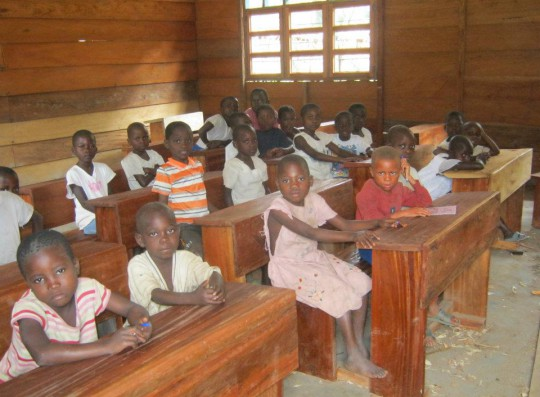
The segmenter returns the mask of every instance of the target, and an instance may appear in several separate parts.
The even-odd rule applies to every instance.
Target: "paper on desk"
[[[457,207],[458,206],[454,205],[452,206],[431,207],[428,208],[428,209],[431,215],[455,215],[457,212]]]

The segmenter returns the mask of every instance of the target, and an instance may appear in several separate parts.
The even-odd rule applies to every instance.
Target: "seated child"
[[[9,263],[16,261],[16,252],[20,242],[20,233],[19,228],[30,222],[32,223],[32,231],[35,232],[42,230],[43,224],[42,217],[33,207],[18,196],[19,188],[19,180],[15,171],[10,168],[0,166],[0,234],[2,237],[0,240],[0,266]]]
[[[270,104],[269,96],[266,90],[262,88],[256,88],[251,91],[250,97],[250,101],[251,107],[246,110],[245,113],[250,119],[252,125],[257,132],[261,127],[258,120],[257,113],[259,106],[264,105]],[[279,124],[275,120],[272,127],[279,128]],[[275,113],[276,120],[279,114]]]
[[[136,214],[136,230],[135,239],[141,247],[146,248],[146,252],[135,256],[129,261],[128,268],[129,287],[132,300],[147,309],[151,315],[158,313],[173,305],[194,305],[219,304],[225,302],[225,287],[219,268],[210,266],[198,256],[186,250],[177,250],[181,236],[174,214],[170,208],[160,202],[146,203]]]
[[[372,233],[363,231],[387,224],[377,221],[361,222],[346,220],[340,216],[329,207],[322,197],[309,191],[313,181],[306,161],[298,155],[290,155],[283,158],[278,165],[278,185],[283,197],[276,198],[264,214],[264,229],[267,247],[270,255],[268,270],[273,286],[292,289],[296,292],[296,299],[300,302],[322,310],[337,319],[343,333],[348,357],[345,364],[349,370],[374,378],[386,377],[387,372],[374,364],[368,359],[368,353],[363,341],[364,326],[367,309],[367,295],[371,289],[371,279],[355,266],[349,264],[322,250],[317,249],[317,242],[358,242],[367,247],[372,247],[372,242],[378,238]],[[338,231],[318,228],[326,222],[335,227]]]
[[[93,134],[87,130],[79,130],[72,136],[72,152],[78,159],[77,164],[68,170],[66,175],[67,187],[67,198],[75,200],[75,220],[80,230],[83,230],[84,234],[96,234],[95,208],[87,200],[106,196],[110,193],[108,184],[116,175],[112,169],[107,165],[103,163],[92,162],[97,152],[96,140]]]
[[[269,104],[264,104],[259,106],[256,113],[260,129],[256,131],[257,136],[259,153],[262,158],[268,159],[281,157],[294,151],[292,142],[280,128],[274,126],[276,123],[275,111]]]
[[[121,165],[124,171],[129,184],[130,190],[134,190],[151,185],[155,178],[157,168],[164,163],[162,156],[154,150],[148,149],[150,141],[148,132],[143,123],[136,122],[129,125],[127,129],[128,137],[128,142],[133,150],[121,161]]]
[[[230,117],[230,126],[233,131],[235,127],[242,124],[252,126],[251,121],[249,117],[245,113],[239,112],[234,112]],[[225,162],[237,156],[238,152],[232,141],[225,147]],[[260,154],[257,148],[257,156]]]
[[[365,152],[369,156],[371,155],[373,142],[372,135],[369,129],[365,128],[365,122],[367,115],[367,110],[365,106],[361,103],[355,103],[350,106],[348,110],[353,116],[353,127],[352,134],[357,135],[362,139],[363,145],[367,148]]]
[[[193,224],[193,219],[209,214],[205,185],[203,179],[204,170],[202,164],[190,156],[193,143],[193,133],[188,124],[180,121],[170,123],[166,128],[164,144],[170,151],[172,157],[164,164],[158,168],[152,191],[159,194],[159,201],[169,206],[175,213],[176,221],[180,226],[180,230],[187,249],[202,257],[202,236],[201,227]]]
[[[233,143],[239,152],[236,157],[225,162],[223,173],[223,180],[225,188],[225,201],[227,206],[231,206],[255,199],[269,193],[269,189],[267,185],[268,176],[266,163],[257,156],[257,137],[255,132],[251,126],[247,125],[238,125],[233,130]]]
[[[78,278],[79,264],[67,240],[61,233],[54,231],[41,231],[24,239],[17,251],[17,260],[20,271],[29,288],[14,305],[11,318],[12,330],[12,341],[0,364],[0,382],[5,382],[41,366],[47,366],[72,362],[90,358],[119,353],[127,348],[133,348],[149,339],[152,330],[148,313],[144,308],[109,290],[96,280],[87,278]],[[98,340],[95,318],[106,309],[127,318],[130,325]]]
[[[337,134],[333,134],[332,141],[336,146],[353,154],[368,157],[365,154],[369,146],[365,146],[365,141],[358,135],[351,133],[353,126],[353,117],[351,113],[347,111],[336,114],[335,121],[334,121]],[[341,177],[344,178],[349,178],[349,173],[348,169],[344,167],[342,163],[333,163],[331,171],[332,177],[337,178]]]
[[[464,118],[462,113],[458,111],[451,111],[446,115],[444,128],[447,134],[447,138],[440,143],[435,153],[436,154],[442,153],[448,150],[450,140],[453,136],[457,135],[461,135],[463,130]]]
[[[318,105],[314,104],[305,104],[301,110],[301,116],[305,130],[296,135],[294,139],[294,147],[299,155],[305,159],[309,167],[310,173],[314,178],[323,180],[332,178],[331,171],[332,167],[332,163],[343,163],[349,161],[363,160],[363,158],[340,148],[332,142],[332,135],[316,130],[320,127],[321,121],[321,111]],[[325,154],[328,152],[335,154],[333,155]]]
[[[197,145],[203,149],[210,149],[220,147],[224,147],[231,141],[232,135],[232,131],[230,125],[230,116],[237,111],[239,106],[237,98],[229,96],[222,99],[220,103],[220,113],[210,117],[205,122],[202,127],[198,130],[199,138]]]
[[[293,137],[300,131],[295,127],[296,117],[296,113],[293,107],[289,105],[282,105],[278,110],[278,119],[279,125],[281,129],[287,136],[291,141],[295,138]]]
[[[418,181],[419,178],[417,170],[409,164],[409,158],[414,152],[416,147],[414,135],[410,129],[403,125],[395,125],[388,130],[387,138],[387,145],[393,147],[401,152],[401,163],[402,165],[399,177],[399,182],[404,186],[412,190],[414,189],[405,176],[406,172],[404,171],[408,168],[410,174],[414,180]]]
[[[500,153],[500,149],[493,139],[486,134],[480,123],[472,121],[468,121],[463,126],[463,135],[467,136],[472,143],[474,148],[473,152],[473,156],[478,156],[486,152],[489,156],[496,156]],[[487,157],[485,160],[487,161]]]

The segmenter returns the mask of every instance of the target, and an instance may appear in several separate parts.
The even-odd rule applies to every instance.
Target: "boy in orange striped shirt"
[[[165,128],[165,146],[170,150],[172,157],[164,164],[158,168],[152,191],[159,193],[159,201],[169,206],[175,213],[176,222],[180,225],[181,235],[187,249],[202,257],[202,239],[200,226],[192,224],[194,218],[201,217],[209,213],[205,186],[203,180],[204,169],[201,163],[190,156],[193,140],[193,134],[191,128],[185,122],[172,122]]]

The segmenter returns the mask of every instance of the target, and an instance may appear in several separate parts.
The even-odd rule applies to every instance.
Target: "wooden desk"
[[[466,319],[469,325],[480,328],[484,325],[487,312],[487,299],[490,257],[490,247],[496,236],[496,229],[499,217],[499,194],[492,192],[471,192],[467,193],[452,193],[434,202],[434,206],[457,205],[457,215],[408,219],[406,229],[389,229],[379,232],[380,239],[373,251],[372,277],[373,281],[372,300],[372,342],[371,347],[372,361],[390,371],[385,379],[371,379],[371,391],[380,396],[421,397],[424,393],[425,357],[424,342],[428,304],[444,291],[444,298],[453,302],[453,313]]]
[[[531,175],[532,178],[536,181],[534,199],[533,210],[532,223],[533,227],[538,228],[540,228],[540,173],[536,173]]]
[[[530,178],[532,162],[532,149],[501,149],[500,154],[489,159],[484,169],[476,171],[449,171],[444,174],[453,179],[452,188],[452,192],[485,191],[496,191],[500,192],[501,207],[501,216],[512,230],[521,230],[521,222],[524,194],[524,185]]]
[[[275,192],[279,190],[277,183],[277,166],[282,157],[279,158],[264,160],[267,166],[268,180],[268,186],[271,192]]]
[[[263,396],[267,397],[281,395],[281,381],[297,367],[297,341],[295,291],[247,284],[228,284],[227,302],[222,306],[181,306],[173,307],[152,317],[154,331],[151,341],[135,349],[111,356],[51,367],[42,367],[0,386],[0,394],[7,396],[14,395],[35,396],[51,395],[60,396],[107,396],[118,395],[141,396],[155,395],[164,396]]]
[[[369,180],[371,177],[370,169],[371,165],[371,159],[361,162],[352,162],[344,163],[344,167],[349,170],[349,178],[352,179],[354,188],[354,195],[355,199],[358,193],[362,188],[365,182]]]
[[[444,128],[444,124],[422,124],[411,127],[410,129],[415,137],[417,144],[424,145],[424,144],[437,145],[447,138],[447,134]]]

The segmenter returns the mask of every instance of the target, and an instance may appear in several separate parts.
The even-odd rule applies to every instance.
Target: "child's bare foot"
[[[345,368],[353,372],[366,376],[370,378],[383,378],[387,375],[387,371],[383,368],[379,367],[373,363],[368,359],[361,354],[360,351],[349,353],[347,360],[345,362]]]

